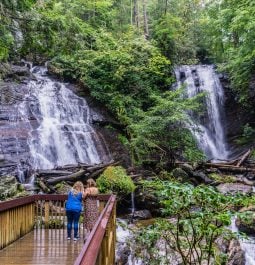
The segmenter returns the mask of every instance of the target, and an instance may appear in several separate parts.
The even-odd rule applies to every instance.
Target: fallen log
[[[45,177],[46,175],[46,177],[48,176],[49,177],[53,175],[53,176],[56,175],[71,175],[69,174],[73,172],[71,172],[66,170],[40,170],[36,173],[38,173],[38,175]]]
[[[100,168],[102,169],[99,169],[92,173],[88,175],[88,178],[90,178],[94,179],[95,178],[102,173],[104,173],[102,172],[106,169],[104,168]]]
[[[61,166],[58,166],[54,169],[57,170],[71,170],[79,168],[84,168],[84,169],[93,166],[90,164],[91,165],[83,163],[79,163],[77,164],[73,164]]]
[[[37,181],[38,188],[39,186],[45,193],[49,193],[51,190],[42,180],[38,178]]]
[[[84,176],[88,176],[89,175],[86,171],[82,169],[82,170],[79,171],[72,174],[66,176],[62,176],[53,178],[50,178],[46,180],[48,184],[55,184],[62,181],[74,181],[78,180],[82,177]]]
[[[251,152],[251,149],[250,149],[241,157],[242,158],[238,161],[237,166],[241,166],[242,163],[247,159]]]
[[[205,168],[206,167],[216,168],[223,171],[227,171],[231,172],[240,173],[252,172],[255,173],[255,168],[240,167],[236,166],[225,165],[215,164],[209,163],[211,164],[204,164]]]
[[[120,162],[119,161],[115,162],[113,161],[108,162],[110,163],[106,163],[102,164],[104,163],[101,164],[89,167],[87,169],[88,172],[93,172],[99,169],[114,165],[116,165]]]

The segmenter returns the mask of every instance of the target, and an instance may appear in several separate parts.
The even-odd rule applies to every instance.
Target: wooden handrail
[[[102,243],[104,236],[106,232],[106,228],[114,209],[116,200],[116,196],[115,195],[111,195],[104,209],[101,213],[88,238],[79,255],[74,264],[75,265],[95,265],[97,260]]]
[[[33,195],[12,200],[3,202],[0,202],[0,221],[1,225],[0,230],[0,250],[12,242],[34,229],[35,227],[40,228],[49,228],[50,225],[56,225],[61,228],[65,224],[64,203],[67,199],[67,195],[49,194],[43,194],[39,195]],[[75,262],[75,265],[93,265],[97,264],[102,265],[114,265],[114,253],[116,234],[115,228],[116,222],[116,195],[95,195],[100,202],[101,213],[78,257]]]
[[[38,195],[32,195],[15,199],[7,201],[0,202],[0,212],[6,211],[6,210],[14,208],[20,206],[26,205],[34,202],[40,200],[62,201],[68,200],[67,199],[67,195],[57,194],[40,194]],[[110,195],[104,194],[100,195],[97,195],[99,201],[108,201],[110,197]]]

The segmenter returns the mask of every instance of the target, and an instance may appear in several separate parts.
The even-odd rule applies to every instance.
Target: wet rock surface
[[[2,79],[0,82],[0,122],[0,175],[12,174],[18,177],[18,170],[17,165],[19,165],[21,160],[27,164],[31,164],[30,141],[38,136],[37,130],[43,118],[41,114],[40,106],[37,99],[30,89],[40,89],[45,85],[43,79],[37,80],[34,75],[30,71],[31,65],[26,66],[22,63],[19,65],[9,65],[11,64],[0,65],[0,71]],[[123,165],[130,166],[130,160],[129,155],[124,145],[118,140],[120,126],[107,112],[107,110],[89,98],[88,98],[90,110],[89,111],[89,122],[94,125],[95,133],[91,136],[97,150],[101,155],[101,159],[105,161],[113,158],[117,161],[121,161]],[[78,93],[79,89],[79,85],[67,84],[63,84],[70,90]],[[62,84],[56,80],[53,96],[57,96]],[[66,131],[66,135],[70,138],[70,126],[63,126],[62,130]],[[33,67],[33,73],[40,73],[40,67]],[[35,81],[37,85],[32,88],[29,85],[30,81]],[[82,97],[79,102],[82,104]],[[80,134],[78,137],[82,137]],[[36,145],[35,141],[33,144]]]
[[[217,186],[218,191],[224,194],[234,194],[239,193],[244,194],[248,194],[252,193],[252,188],[251,186],[239,183],[225,183]]]
[[[29,149],[27,142],[29,135],[30,129],[30,125],[27,121],[23,120],[20,112],[19,105],[26,98],[29,93],[26,83],[30,81],[33,77],[30,73],[28,68],[24,66],[15,66],[11,65],[5,75],[3,81],[0,81],[0,152],[5,161],[0,161],[0,172],[5,171],[1,173],[9,173],[14,165],[14,164],[18,162],[21,158],[26,159],[28,155]],[[34,124],[35,119],[32,113],[29,119]],[[21,82],[21,78],[25,82]],[[6,168],[3,170],[1,169]]]
[[[247,144],[242,146],[237,144],[237,139],[242,135],[243,131],[243,127],[247,124],[253,125],[255,121],[254,110],[246,107],[242,104],[238,102],[238,99],[234,90],[231,86],[229,76],[225,73],[219,73],[219,77],[224,90],[225,96],[225,106],[226,120],[225,127],[227,135],[227,140],[230,148],[231,156],[234,157],[240,153],[247,148]],[[250,102],[254,107],[255,101],[255,96],[254,98],[255,90],[255,74],[251,80],[249,85],[250,97]]]
[[[240,243],[236,240],[232,239],[230,243],[228,249],[228,258],[227,265],[245,265],[245,254],[243,250],[241,248]]]

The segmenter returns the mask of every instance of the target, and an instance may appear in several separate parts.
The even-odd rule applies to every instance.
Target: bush
[[[110,166],[105,169],[105,170],[96,181],[99,189],[101,193],[106,193],[110,192],[119,194],[120,195],[125,195],[130,193],[134,191],[135,187],[135,186],[131,178],[127,175],[126,171],[123,167],[119,166],[113,167],[115,166]]]

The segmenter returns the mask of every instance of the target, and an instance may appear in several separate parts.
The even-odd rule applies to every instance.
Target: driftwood
[[[255,168],[245,167],[243,167],[237,166],[218,163],[206,163],[202,164],[202,167],[211,168],[216,168],[220,170],[234,172],[238,173],[255,172]]]
[[[47,183],[50,184],[54,184],[58,183],[62,181],[71,181],[69,180],[75,181],[79,179],[86,174],[86,171],[82,169],[82,170],[79,171],[69,175],[65,176],[58,177],[52,178],[47,179]]]
[[[95,178],[105,170],[105,168],[111,165],[116,165],[120,163],[118,162],[111,161],[108,163],[100,164],[96,165],[92,165],[88,166],[87,164],[69,165],[61,167],[59,167],[53,170],[44,170],[38,171],[38,175],[43,178],[46,182],[47,184],[52,185],[56,184],[62,181],[73,182],[80,180],[84,181],[88,179],[89,178]]]
[[[44,177],[56,175],[70,175],[71,172],[66,170],[65,171],[63,170],[41,170],[37,172],[37,174]]]
[[[37,179],[37,184],[45,193],[49,193],[51,190],[41,179]]]
[[[241,158],[238,162],[237,165],[237,166],[241,166],[241,165],[249,156],[251,152],[250,148]]]
[[[82,168],[85,169],[92,166],[93,165],[83,163],[79,163],[77,164],[73,164],[61,166],[56,167],[55,170],[71,170],[71,171],[78,168]]]

